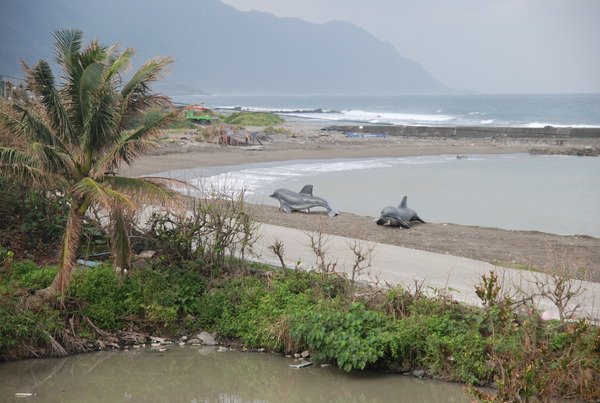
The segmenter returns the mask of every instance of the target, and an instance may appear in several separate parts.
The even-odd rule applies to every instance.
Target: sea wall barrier
[[[383,133],[393,136],[416,137],[468,138],[478,139],[483,138],[500,138],[521,139],[556,140],[557,145],[561,145],[561,141],[572,140],[589,140],[600,141],[600,128],[586,128],[558,127],[548,126],[541,128],[503,127],[446,127],[424,126],[399,126],[367,125],[365,126],[331,126],[323,128],[323,130],[344,132],[358,134],[362,133],[369,134],[379,134]]]

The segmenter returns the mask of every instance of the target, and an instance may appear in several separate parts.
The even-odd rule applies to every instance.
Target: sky
[[[319,24],[334,20],[348,21],[365,30],[379,39],[393,45],[401,55],[419,63],[434,77],[450,88],[488,93],[600,93],[600,0],[353,0],[220,0],[242,11],[258,10],[280,17],[292,17]]]

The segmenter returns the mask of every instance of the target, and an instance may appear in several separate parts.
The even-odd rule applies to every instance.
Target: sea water
[[[280,187],[298,191],[306,184],[314,185],[314,195],[326,199],[335,210],[366,216],[378,217],[382,208],[388,205],[398,206],[404,195],[408,196],[408,203],[425,221],[501,228],[512,230],[533,230],[564,235],[586,235],[600,237],[600,158],[519,154],[494,155],[445,155],[387,158],[312,160],[299,160],[174,171],[162,174],[182,179],[202,189],[231,194],[243,192],[248,202],[278,206],[278,201],[268,196]]]
[[[286,118],[315,122],[321,125],[328,125],[348,123],[359,124],[380,124],[434,126],[460,126],[559,127],[600,127],[600,94],[508,94],[402,95],[388,96],[366,95],[283,95],[252,94],[248,95],[205,95],[173,97],[174,101],[183,104],[203,103],[206,107],[227,111],[239,110],[260,111],[275,111]]]

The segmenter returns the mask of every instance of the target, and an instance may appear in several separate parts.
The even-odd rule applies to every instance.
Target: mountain
[[[161,91],[173,94],[177,92],[197,93],[201,90],[213,93],[317,93],[356,94],[442,93],[450,91],[437,81],[419,64],[400,55],[394,47],[350,23],[338,21],[316,24],[293,18],[281,18],[258,11],[242,12],[217,0],[176,0],[172,1],[116,0],[91,1],[57,0],[2,0],[2,12],[0,16],[0,75],[21,75],[18,58],[31,65],[41,58],[53,60],[53,30],[65,28],[84,29],[86,42],[95,38],[104,44],[120,43],[125,47],[135,46],[138,50],[135,65],[157,55],[172,56],[177,60]]]

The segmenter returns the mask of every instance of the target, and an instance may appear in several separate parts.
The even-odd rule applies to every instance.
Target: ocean
[[[600,127],[600,94],[485,95],[473,94],[471,95],[408,95],[386,96],[364,95],[359,96],[345,95],[233,95],[187,96],[173,97],[173,100],[181,104],[191,104],[202,103],[207,107],[220,110],[274,111],[289,119],[313,121],[321,125],[334,125],[346,123],[433,126],[498,126],[521,127]]]
[[[600,238],[600,157],[551,156],[522,154],[470,155],[459,159],[454,155],[359,159],[301,160],[220,167],[208,167],[165,173],[205,188],[226,192],[245,191],[246,201],[277,206],[277,201],[268,197],[275,189],[282,187],[298,191],[306,184],[314,184],[314,195],[325,198],[335,210],[376,217],[386,205],[398,205],[404,195],[408,196],[408,203],[425,221],[502,228],[512,230],[531,230],[566,235],[588,235]],[[319,125],[338,124],[391,124],[437,126],[489,126],[542,127],[547,126],[600,127],[600,95],[502,95],[392,96],[260,95],[174,97],[175,102],[186,103],[204,102],[207,107],[226,110],[272,110],[288,119],[312,122]]]

